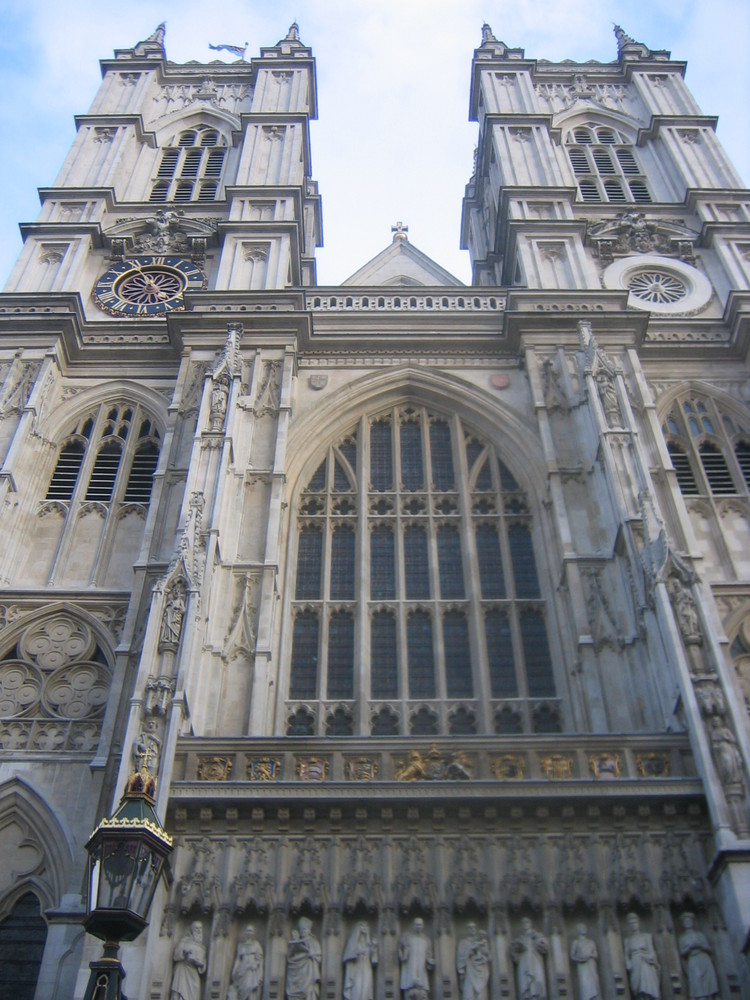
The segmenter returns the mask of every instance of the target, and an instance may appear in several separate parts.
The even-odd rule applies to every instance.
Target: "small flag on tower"
[[[243,60],[248,46],[248,42],[245,42],[244,47],[230,44],[224,44],[214,45],[210,43],[208,44],[208,48],[216,51],[225,50],[236,55]]]

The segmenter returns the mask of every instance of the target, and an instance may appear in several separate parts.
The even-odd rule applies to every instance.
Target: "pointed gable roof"
[[[395,234],[391,244],[342,282],[343,285],[370,286],[433,286],[437,285],[462,286],[463,282],[442,267],[408,241],[404,232],[400,228]]]

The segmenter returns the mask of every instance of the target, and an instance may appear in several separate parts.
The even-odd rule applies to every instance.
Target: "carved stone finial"
[[[665,50],[651,50],[644,43],[637,41],[627,34],[620,25],[614,24],[613,26],[618,48],[618,58],[648,58],[669,59],[669,53]]]
[[[299,29],[299,25],[295,20],[290,26],[285,40],[300,43]]]
[[[166,23],[162,21],[149,37],[137,43],[135,50],[136,54],[142,55],[149,51],[156,49],[160,50],[162,55],[164,55],[164,44],[166,29]]]
[[[627,44],[635,44],[635,40],[625,32],[623,28],[618,24],[614,24],[613,26],[618,48],[618,56],[622,53],[623,47]]]
[[[490,25],[485,21],[482,26],[482,45],[494,42],[496,43],[498,40],[494,35]]]

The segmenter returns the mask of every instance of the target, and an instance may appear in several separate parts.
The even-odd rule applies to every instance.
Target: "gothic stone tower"
[[[158,810],[176,841],[174,883],[156,898],[149,929],[123,953],[129,995],[168,1000],[173,985],[188,1000],[233,997],[346,1000],[631,996],[749,996],[750,864],[748,706],[750,695],[750,422],[747,360],[750,202],[683,81],[684,66],[618,32],[614,63],[535,63],[485,30],[472,64],[471,115],[480,122],[476,166],[464,198],[463,239],[473,262],[469,288],[415,248],[399,225],[389,246],[336,289],[316,286],[314,254],[321,232],[319,195],[311,178],[308,120],[316,114],[315,65],[295,26],[251,62],[173,65],[165,60],[163,31],[103,63],[103,84],[35,224],[23,227],[24,247],[0,304],[0,576],[0,950],[19,926],[41,957],[0,954],[30,998],[82,996],[96,945],[81,932],[84,842],[136,766],[158,777]]]

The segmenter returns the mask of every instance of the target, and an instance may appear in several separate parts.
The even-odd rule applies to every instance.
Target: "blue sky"
[[[463,280],[469,280],[468,253],[459,250],[459,218],[464,186],[469,177],[478,126],[467,121],[470,62],[484,19],[507,45],[523,47],[528,58],[612,61],[617,56],[611,22],[618,21],[630,35],[653,48],[671,49],[673,58],[688,61],[687,82],[705,113],[720,116],[718,135],[746,183],[750,178],[750,59],[750,5],[744,0],[575,0],[375,0],[278,0],[277,4],[232,0],[211,5],[202,0],[130,0],[126,5],[80,0],[74,5],[48,0],[0,0],[0,116],[3,144],[0,220],[0,282],[4,281],[21,246],[17,223],[35,220],[39,205],[36,188],[51,185],[74,136],[74,115],[87,112],[100,80],[98,60],[149,35],[161,19],[167,22],[166,52],[171,61],[211,61],[208,42],[249,43],[248,58],[283,36],[293,19],[299,22],[302,41],[312,47],[317,60],[320,119],[312,125],[313,174],[321,189],[325,246],[318,253],[319,283],[338,283],[391,241],[390,225],[403,219],[413,243]]]

